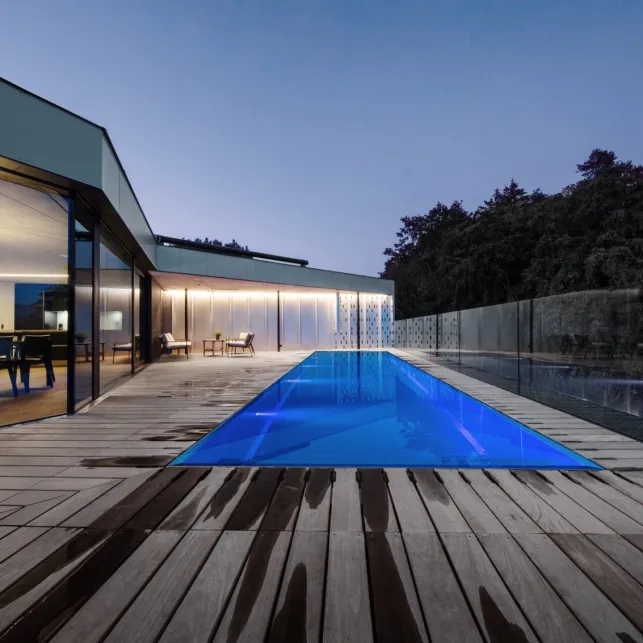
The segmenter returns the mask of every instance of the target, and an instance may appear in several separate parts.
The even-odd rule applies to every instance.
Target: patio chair
[[[115,362],[115,358],[116,352],[122,351],[123,352],[128,352],[130,358],[131,358],[132,346],[132,342],[120,343],[115,342],[112,349],[113,351],[113,363]],[[135,343],[136,349],[138,352],[139,344],[139,335],[135,335]]]
[[[243,352],[248,349],[252,356],[255,352],[253,346],[254,333],[242,332],[237,340],[228,340],[226,343],[226,351],[228,356],[233,348],[235,355],[239,347]]]
[[[14,342],[13,337],[0,337],[0,370],[7,369],[12,388],[13,395],[15,398],[18,394],[18,390],[16,382],[17,360],[15,356]]]
[[[53,387],[55,381],[55,377],[52,360],[52,340],[50,335],[23,335],[22,342],[18,345],[21,380],[28,394],[30,391],[30,370],[32,366],[40,364],[44,365],[46,372],[46,383],[49,388]]]
[[[189,357],[188,349],[191,347],[191,341],[185,340],[176,340],[171,333],[164,333],[159,337],[162,344],[162,350],[163,354],[169,355],[175,350],[179,351],[184,348],[187,359]]]

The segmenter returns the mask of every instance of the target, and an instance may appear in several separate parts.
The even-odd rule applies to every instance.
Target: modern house
[[[0,78],[0,425],[73,412],[161,356],[160,334],[167,332],[191,341],[194,354],[202,354],[202,340],[212,338],[216,328],[227,338],[252,331],[256,350],[273,351],[299,349],[372,348],[392,345],[393,282],[377,278],[310,268],[307,261],[257,252],[215,247],[154,234],[105,129]]]

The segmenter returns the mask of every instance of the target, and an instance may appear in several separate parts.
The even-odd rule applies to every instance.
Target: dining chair
[[[13,337],[0,337],[0,370],[6,369],[8,372],[14,397],[18,396],[18,390],[16,380],[16,374],[17,366],[15,356],[15,346]]]

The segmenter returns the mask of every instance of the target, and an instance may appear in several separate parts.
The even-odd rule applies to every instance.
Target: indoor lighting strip
[[[31,274],[9,273],[0,273],[0,279],[26,278],[33,279],[41,279],[62,278],[66,279],[70,276],[67,274]]]
[[[278,291],[252,291],[238,290],[234,291],[226,290],[215,290],[213,291],[188,288],[188,295],[191,297],[207,298],[212,297],[217,298],[240,297],[276,297]],[[333,298],[338,295],[356,297],[356,292],[339,292],[289,291],[279,291],[280,297]],[[386,299],[392,297],[391,295],[376,293],[368,293],[360,292],[360,297],[370,297]],[[185,290],[171,289],[163,291],[171,296],[185,296]]]

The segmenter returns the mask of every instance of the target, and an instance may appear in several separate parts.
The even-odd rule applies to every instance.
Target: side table
[[[216,351],[220,351],[221,355],[223,356],[225,348],[226,340],[222,339],[209,338],[207,339],[203,339],[203,356],[206,356],[206,351],[210,351],[214,357]],[[207,348],[208,343],[211,344],[211,348]],[[217,348],[217,344],[219,344],[221,348]]]

